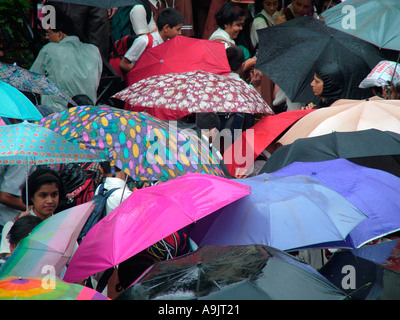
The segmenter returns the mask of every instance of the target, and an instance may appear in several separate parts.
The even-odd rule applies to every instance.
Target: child
[[[140,36],[135,40],[122,59],[119,66],[121,70],[124,74],[128,73],[145,50],[145,49],[157,46],[165,41],[174,37],[177,35],[181,34],[181,29],[184,21],[182,15],[176,9],[168,8],[159,13],[157,20],[157,26],[158,30],[148,35],[144,35]],[[129,81],[129,76],[127,76],[127,86],[132,85]]]

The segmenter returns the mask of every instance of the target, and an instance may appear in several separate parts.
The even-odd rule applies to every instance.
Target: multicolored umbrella
[[[48,279],[41,277],[22,278],[20,277],[8,277],[0,279],[0,300],[111,300],[98,292],[90,288],[76,284],[67,283],[57,278],[51,284]]]
[[[44,75],[33,72],[18,66],[4,63],[0,62],[0,80],[12,86],[21,91],[31,92],[43,95],[55,95],[66,100],[76,106],[76,104],[67,94],[62,91]],[[37,119],[26,119],[29,120],[39,120]]]
[[[98,156],[81,148],[75,144],[64,139],[61,135],[34,123],[30,123],[26,122],[10,125],[0,126],[0,165],[17,165],[26,164],[35,165],[77,162],[100,161]]]
[[[45,266],[52,266],[58,277],[72,255],[78,236],[92,211],[95,206],[93,202],[88,202],[55,214],[42,222],[26,237],[20,241],[12,254],[0,268],[0,277],[10,276],[11,275],[21,277],[35,277],[43,275],[43,270]]]
[[[244,81],[199,70],[195,71],[178,73],[172,73],[153,76],[142,80],[121,91],[113,96],[128,103],[131,106],[135,106],[147,108],[160,108],[176,110],[182,110],[190,112],[227,112],[258,113],[275,114],[272,110],[255,89]]]
[[[74,254],[70,262],[63,280],[70,282],[75,282],[116,265],[122,262],[173,233],[213,212],[218,209],[243,197],[250,193],[250,188],[236,181],[210,175],[196,173],[190,174],[156,185],[135,191],[113,211],[93,227],[87,234]]]
[[[4,82],[0,81],[0,117],[12,118],[16,119],[25,120],[40,120],[43,116],[26,96],[18,90],[12,86]]]
[[[79,106],[54,114],[42,119],[39,123],[44,126],[62,135],[68,140],[72,140],[80,146],[97,155],[104,160],[110,160],[111,164],[123,170],[135,180],[160,180],[165,181],[190,172],[207,173],[220,176],[224,175],[218,161],[209,150],[205,143],[200,140],[194,131],[177,129],[176,122],[169,122],[160,120],[145,113],[140,113],[103,106]]]

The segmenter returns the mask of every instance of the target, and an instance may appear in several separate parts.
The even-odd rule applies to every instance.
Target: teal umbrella
[[[0,117],[12,118],[16,119],[25,120],[35,121],[39,120],[43,118],[41,114],[37,109],[25,95],[15,88],[11,86],[4,82],[0,81]]]
[[[339,4],[322,13],[322,17],[324,18],[326,25],[352,35],[369,42],[381,48],[393,50],[400,50],[400,8],[398,0],[381,0],[377,1],[365,0],[347,0]]]

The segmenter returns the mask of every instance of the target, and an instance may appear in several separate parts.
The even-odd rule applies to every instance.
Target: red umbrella
[[[154,75],[160,75],[170,73],[179,73],[200,70],[222,75],[227,75],[231,72],[224,45],[216,41],[205,40],[182,36],[178,36],[152,48],[147,49],[141,56],[135,64],[133,68],[127,75],[127,86]]]
[[[281,135],[298,120],[316,109],[308,109],[306,110],[296,110],[283,112],[275,115],[268,115],[264,117],[251,128],[243,132],[239,138],[230,146],[224,151],[224,162],[231,175],[236,176],[241,176],[246,175],[254,163],[254,160]]]

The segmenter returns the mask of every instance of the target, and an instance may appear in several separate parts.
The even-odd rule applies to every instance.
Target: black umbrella
[[[102,8],[108,9],[133,5],[136,1],[134,0],[58,0],[59,2],[63,2],[67,3],[84,5]]]
[[[368,245],[361,248],[335,253],[329,261],[318,271],[326,278],[349,295],[352,299],[371,300],[400,300],[400,275],[399,270],[400,260],[399,241],[391,241],[385,243],[373,245]]]
[[[387,156],[400,155],[400,134],[388,131],[382,131],[375,129],[370,129],[361,131],[347,132],[334,132],[329,134],[313,137],[296,139],[293,143],[279,147],[271,156],[259,173],[269,173],[280,169],[296,161],[303,162],[307,162],[322,161],[340,158],[344,158],[350,161],[354,158],[357,158],[359,164],[364,163],[359,159],[362,157]],[[367,161],[365,161],[366,166],[368,166]],[[386,171],[384,167],[380,168]]]
[[[317,65],[336,64],[337,68],[341,70],[344,81],[344,88],[341,98],[358,99],[366,98],[372,95],[369,90],[358,88],[359,84],[380,61],[384,59],[379,50],[372,44],[348,34],[326,26],[324,22],[311,17],[300,17],[269,28],[262,29],[257,32],[260,38],[257,62],[255,66],[279,86],[286,94],[292,102],[299,102],[308,103],[316,100],[310,85],[312,81]]]
[[[247,246],[219,246],[203,247],[192,253],[175,259],[157,263],[141,276],[137,282],[118,296],[115,300],[133,300],[176,299],[184,300],[205,299],[229,299],[244,300],[253,298],[272,300],[294,299],[301,300],[342,300],[347,297],[309,265],[280,250],[260,245],[249,245]],[[231,291],[237,289],[235,293]]]

